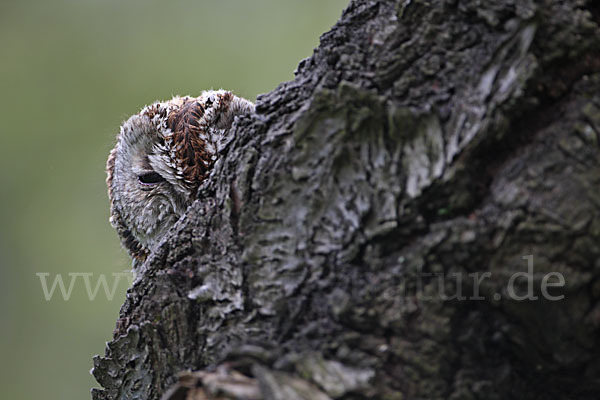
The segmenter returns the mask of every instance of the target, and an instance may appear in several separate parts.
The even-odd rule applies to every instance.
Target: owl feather
[[[135,259],[142,261],[146,258],[153,246],[164,237],[170,228],[185,212],[188,206],[195,200],[199,186],[210,174],[225,145],[230,139],[231,128],[236,116],[254,111],[254,105],[245,99],[235,96],[229,91],[204,91],[199,97],[177,96],[168,101],[154,103],[145,107],[122,124],[115,146],[110,153],[107,162],[107,183],[111,209],[110,221],[120,237],[122,244]]]

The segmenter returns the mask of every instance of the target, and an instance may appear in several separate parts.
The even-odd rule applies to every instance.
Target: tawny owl
[[[254,105],[247,100],[234,96],[230,91],[204,91],[199,97],[177,97],[165,102],[157,102],[142,109],[140,113],[129,118],[121,127],[116,146],[110,153],[107,163],[107,183],[111,209],[110,222],[117,231],[123,245],[133,257],[141,261],[145,259],[153,245],[159,241],[182,215],[194,199],[200,183],[207,178],[224,145],[228,142],[229,132],[236,115],[254,111]]]

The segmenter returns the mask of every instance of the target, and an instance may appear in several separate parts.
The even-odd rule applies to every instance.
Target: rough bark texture
[[[95,357],[93,373],[103,389],[93,389],[93,399],[160,399],[182,370],[212,371],[213,365],[227,365],[257,385],[253,394],[268,399],[593,399],[600,392],[600,8],[594,2],[554,0],[381,0],[351,2],[334,28],[322,36],[318,50],[299,65],[295,79],[258,98],[256,115],[237,121],[236,138],[201,189],[201,195],[163,243],[140,268],[104,357]],[[517,271],[527,271],[528,255],[533,255],[533,289],[539,300],[518,301],[508,295],[510,277]],[[556,271],[564,275],[565,285],[548,289],[552,296],[565,295],[561,301],[546,300],[540,288],[545,274]],[[439,292],[474,297],[477,293],[469,274],[484,274],[477,299],[444,298]],[[519,294],[527,284],[519,279]],[[182,392],[169,398],[185,398]]]

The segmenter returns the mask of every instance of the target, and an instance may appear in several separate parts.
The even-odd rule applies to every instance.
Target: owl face
[[[161,239],[184,213],[195,198],[198,187],[209,175],[220,151],[228,140],[228,134],[235,115],[253,111],[253,104],[224,91],[205,92],[199,97],[176,97],[166,102],[158,102],[144,108],[140,113],[129,118],[121,127],[116,146],[110,153],[107,164],[107,182],[111,208],[110,223],[117,231],[125,248],[137,259],[144,260],[153,245]]]

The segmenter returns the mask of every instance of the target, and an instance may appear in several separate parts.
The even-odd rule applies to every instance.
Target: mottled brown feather
[[[184,178],[195,187],[205,179],[212,164],[211,155],[207,150],[205,141],[200,137],[203,133],[199,123],[203,115],[205,110],[202,104],[195,99],[189,99],[176,111],[171,113],[168,118],[167,123],[168,128],[172,131],[173,146],[177,149],[176,154],[177,160],[181,162]]]
[[[116,145],[111,151],[107,160],[106,169],[107,174],[106,181],[108,192],[109,199],[112,201],[113,196],[112,195],[112,185],[114,173],[115,162],[117,150]]]

